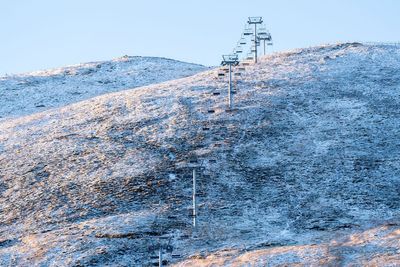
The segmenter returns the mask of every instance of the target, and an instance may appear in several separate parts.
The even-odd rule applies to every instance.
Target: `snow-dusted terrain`
[[[129,88],[133,88],[180,78],[190,76],[208,68],[200,65],[187,63],[164,58],[148,57],[135,57],[126,56],[110,61],[87,63],[68,67],[9,76],[0,77],[0,118],[15,117],[34,113],[50,109],[56,107],[60,107],[99,95],[107,93],[120,91]]]
[[[262,58],[258,64],[246,66],[242,76],[235,83],[235,111],[226,112],[226,81],[217,77],[218,70],[207,71],[187,78],[104,95],[60,108],[0,122],[0,266],[145,266],[156,264],[160,243],[165,263],[179,266],[216,265],[243,266],[362,266],[400,266],[400,98],[400,48],[392,46],[364,45],[354,43],[323,46],[275,54]],[[198,170],[198,210],[197,227],[193,228],[190,214],[192,169]]]

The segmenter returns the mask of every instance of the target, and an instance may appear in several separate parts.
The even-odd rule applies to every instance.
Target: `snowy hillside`
[[[0,122],[0,265],[41,266],[148,266],[157,263],[159,244],[163,245],[163,258],[166,263],[180,266],[215,265],[242,266],[249,263],[258,266],[294,265],[303,266],[360,266],[367,262],[377,266],[400,266],[400,48],[392,46],[377,46],[354,44],[337,44],[297,50],[263,57],[257,65],[242,66],[242,77],[235,75],[235,111],[226,112],[226,80],[217,77],[220,70],[215,69],[182,79],[100,96],[64,107]],[[198,170],[198,212],[197,225],[194,229],[190,215],[192,169]]]
[[[109,61],[82,64],[74,66],[5,77],[0,77],[0,118],[13,117],[30,114],[73,103],[96,96],[107,93],[119,91],[126,89],[167,81],[189,76],[207,69],[203,66],[163,58],[149,57],[134,57],[124,56],[124,57]]]

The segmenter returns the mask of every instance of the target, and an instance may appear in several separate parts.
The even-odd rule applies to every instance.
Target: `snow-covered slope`
[[[338,44],[298,50],[266,56],[256,65],[247,66],[242,77],[236,82],[235,111],[226,113],[226,81],[216,78],[218,70],[213,70],[175,81],[104,95],[61,108],[0,122],[0,265],[89,266],[144,266],[157,262],[159,244],[163,244],[163,259],[171,263],[190,266],[211,262],[212,257],[221,259],[215,264],[239,265],[243,262],[261,266],[283,264],[322,265],[324,256],[334,255],[335,261],[326,260],[326,265],[340,266],[369,261],[379,266],[400,264],[399,248],[400,182],[400,108],[400,49],[392,46],[365,46],[357,44]],[[192,171],[195,167],[198,175],[198,210],[197,227],[193,228],[190,216]]]
[[[176,79],[189,76],[207,69],[206,67],[200,65],[187,63],[163,58],[149,57],[133,57],[125,56],[114,60],[82,64],[68,67],[17,75],[0,77],[0,118],[15,117],[34,113],[50,109],[50,108],[59,107],[103,94],[122,90]]]
[[[246,266],[335,266],[399,266],[399,261],[400,231],[398,222],[393,223],[389,222],[388,223],[348,235],[344,235],[327,242],[312,243],[299,245],[293,244],[282,246],[267,243],[262,245],[258,248],[251,250],[245,248],[227,249],[206,255],[197,254],[175,266],[229,266],[233,267]]]

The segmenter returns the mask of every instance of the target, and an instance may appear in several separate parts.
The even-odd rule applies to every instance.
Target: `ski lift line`
[[[232,50],[232,54],[239,56],[241,61],[246,59],[246,56],[244,54],[244,46],[246,46],[250,43],[253,43],[253,48],[250,47],[250,53],[254,54],[253,59],[257,63],[257,54],[258,50],[257,47],[262,45],[261,42],[263,42],[264,46],[268,45],[272,45],[272,39],[270,34],[266,26],[263,22],[263,17],[248,17],[248,21],[246,21],[243,32],[242,32],[241,36],[238,41],[235,48]],[[252,37],[249,42],[248,36]],[[264,44],[264,40],[268,41],[268,44],[266,41]],[[254,28],[251,26],[254,25]]]

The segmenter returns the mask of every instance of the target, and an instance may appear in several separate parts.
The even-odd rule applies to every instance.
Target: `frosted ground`
[[[237,82],[235,98],[236,112],[226,112],[226,81],[217,78],[217,69],[203,72],[187,78],[104,95],[60,108],[0,122],[0,265],[43,266],[145,266],[155,264],[160,242],[164,247],[165,263],[186,266],[214,264],[240,266],[247,264],[258,266],[294,265],[307,266],[357,266],[361,265],[392,266],[400,265],[400,154],[399,108],[400,80],[400,49],[393,46],[338,44],[296,50],[264,57],[257,65],[250,65]],[[192,226],[192,220],[189,216],[191,204],[191,170],[197,168],[199,214],[196,230]]]
[[[0,77],[0,118],[15,117],[34,113],[47,110],[56,107],[60,107],[96,96],[107,93],[120,91],[129,88],[133,88],[180,78],[190,76],[208,68],[200,65],[187,63],[164,58],[150,57],[135,57],[125,56],[111,61],[94,62],[54,69],[16,75],[12,75]]]

